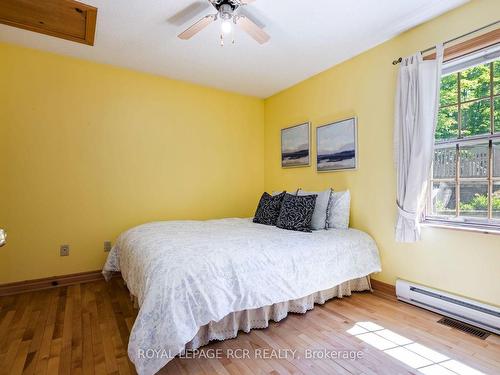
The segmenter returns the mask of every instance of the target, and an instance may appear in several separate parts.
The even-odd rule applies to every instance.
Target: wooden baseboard
[[[396,293],[395,286],[390,284],[385,283],[377,280],[371,279],[371,284],[374,291],[375,292],[382,295],[393,298],[396,298]]]
[[[0,284],[0,296],[3,296],[15,294],[59,287],[94,281],[103,280],[102,270],[92,271],[58,276],[54,276],[45,278],[29,280],[11,283]],[[395,286],[377,280],[371,279],[371,285],[374,291],[374,292],[382,294],[388,297],[395,298],[396,295]],[[117,273],[113,276],[118,276],[121,274]]]
[[[0,296],[3,296],[15,294],[59,287],[94,281],[103,280],[102,270],[93,271],[43,278],[3,284],[0,284]]]

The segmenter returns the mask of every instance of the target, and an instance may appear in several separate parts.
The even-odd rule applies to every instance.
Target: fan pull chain
[[[221,33],[220,36],[220,46],[223,47],[224,47],[225,44],[224,39],[224,33]],[[235,42],[234,33],[232,33],[231,38],[231,44],[234,45],[235,45]]]

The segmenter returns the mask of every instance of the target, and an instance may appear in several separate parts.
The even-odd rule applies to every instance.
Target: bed
[[[306,233],[283,230],[275,227],[252,223],[252,219],[223,219],[204,221],[173,221],[149,223],[131,229],[120,235],[108,256],[102,273],[107,279],[115,272],[120,271],[131,294],[137,301],[140,310],[130,334],[128,354],[140,375],[155,374],[173,358],[187,349],[197,348],[213,340],[221,340],[237,336],[238,330],[267,327],[269,320],[280,321],[290,312],[304,313],[318,303],[323,303],[330,298],[348,295],[353,291],[370,290],[369,274],[381,271],[378,249],[370,235],[354,229],[339,229],[323,230]]]

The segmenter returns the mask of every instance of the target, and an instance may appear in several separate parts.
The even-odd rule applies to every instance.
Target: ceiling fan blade
[[[179,11],[167,19],[167,22],[173,25],[180,27],[188,21],[202,14],[206,14],[211,10],[211,5],[206,1],[197,1]]]
[[[180,39],[187,40],[189,39],[206,27],[210,24],[216,19],[216,15],[208,15],[204,17],[180,34],[178,36]]]
[[[244,16],[237,17],[236,23],[246,32],[259,43],[263,44],[269,41],[270,37],[268,34],[248,18]]]

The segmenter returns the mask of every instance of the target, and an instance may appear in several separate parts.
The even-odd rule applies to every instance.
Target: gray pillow
[[[273,191],[271,195],[274,196],[276,196],[282,193],[282,192],[286,192],[287,191]],[[288,192],[290,194],[295,196],[295,194],[296,196],[298,191],[299,190],[301,189],[296,189],[298,190],[292,192]]]
[[[308,192],[303,190],[299,190],[297,194],[298,196],[317,195],[314,211],[311,222],[311,229],[318,230],[327,229],[327,215],[328,207],[332,191],[333,190],[329,189],[321,192]]]
[[[345,191],[337,192],[332,192],[330,204],[328,211],[328,228],[341,229],[349,229],[350,209],[350,194],[349,190]]]

